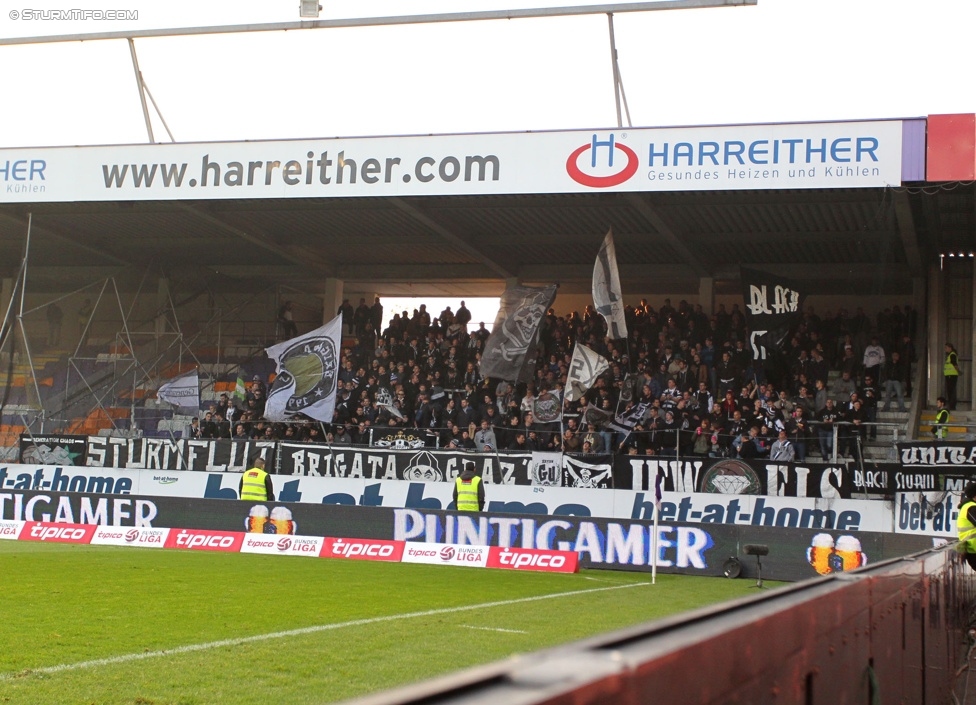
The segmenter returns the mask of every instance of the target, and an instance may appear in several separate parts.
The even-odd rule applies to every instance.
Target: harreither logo
[[[635,175],[638,169],[639,161],[637,154],[629,147],[616,141],[614,133],[610,133],[607,139],[601,141],[595,133],[590,143],[582,145],[571,154],[566,163],[566,170],[570,177],[579,184],[594,188],[606,188],[620,185]]]

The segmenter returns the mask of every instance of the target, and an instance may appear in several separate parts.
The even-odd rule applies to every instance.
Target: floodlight
[[[318,4],[318,0],[300,0],[300,16],[303,18],[317,19],[322,9],[321,5]]]

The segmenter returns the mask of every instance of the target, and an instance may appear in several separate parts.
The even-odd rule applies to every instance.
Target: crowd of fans
[[[439,446],[493,452],[501,450],[544,450],[587,453],[623,453],[805,460],[808,454],[828,459],[833,452],[834,424],[840,426],[838,455],[856,457],[865,440],[876,435],[877,410],[893,405],[904,411],[904,398],[911,395],[911,366],[915,359],[916,312],[907,306],[884,309],[872,321],[862,310],[827,312],[822,318],[808,307],[782,352],[772,353],[764,365],[755,364],[744,315],[737,304],[729,310],[722,304],[712,316],[682,300],[675,308],[667,298],[657,311],[645,301],[626,307],[628,340],[608,340],[604,320],[592,307],[560,317],[550,309],[541,326],[534,380],[517,384],[480,376],[480,358],[489,334],[483,323],[474,326],[463,300],[456,312],[449,307],[433,318],[423,304],[410,315],[395,315],[382,332],[383,308],[379,298],[370,306],[363,298],[355,309],[347,299],[341,307],[346,344],[340,357],[334,418],[329,425],[310,420],[277,425],[264,420],[265,381],[255,378],[242,401],[223,396],[190,431],[201,438],[255,438],[366,445],[375,427],[412,429]],[[543,424],[532,415],[539,399],[561,399],[575,343],[583,343],[607,359],[610,367],[582,399],[562,403],[562,420]],[[635,416],[641,410],[632,431],[610,430],[596,417]],[[832,384],[827,380],[831,369],[841,373]]]

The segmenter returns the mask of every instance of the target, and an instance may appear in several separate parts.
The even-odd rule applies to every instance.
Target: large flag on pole
[[[802,305],[806,294],[801,294],[793,283],[785,278],[760,271],[742,268],[741,275],[746,312],[746,322],[750,332],[750,340],[754,361],[763,366],[772,353],[779,351],[791,329],[802,317]]]
[[[199,381],[198,370],[194,370],[176,377],[161,385],[156,393],[158,399],[175,405],[179,407],[199,409],[200,401]]]
[[[336,399],[339,354],[341,342],[341,315],[329,323],[305,334],[266,349],[268,356],[275,361],[277,374],[269,392],[265,409],[265,418],[276,422],[289,420],[299,414],[327,423],[332,421]]]
[[[599,251],[595,262],[592,281],[592,294],[596,311],[602,315],[608,324],[608,336],[612,339],[626,339],[628,336],[624,312],[623,297],[620,282],[613,237],[611,228],[607,234]]]
[[[535,357],[541,323],[555,298],[557,285],[539,288],[518,286],[506,289],[501,298],[499,311],[496,317],[492,331],[486,342],[480,368],[482,376],[514,382],[531,380],[534,376]]]
[[[599,376],[609,368],[609,362],[603,357],[584,345],[577,343],[575,347],[568,374],[564,395],[566,399],[572,402],[581,398],[593,385]]]

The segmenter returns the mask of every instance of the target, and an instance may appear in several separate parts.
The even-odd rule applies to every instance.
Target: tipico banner
[[[924,157],[924,147],[903,156],[904,120],[810,123],[482,134],[143,145],[0,149],[0,203],[411,196],[665,191],[884,187],[901,185],[903,159],[914,164]]]
[[[210,499],[185,500],[173,497],[148,497],[24,490],[0,495],[0,540],[10,540],[223,551],[367,560],[423,562],[530,570],[545,569],[576,570],[571,557],[578,557],[580,567],[648,571],[656,563],[658,571],[721,576],[725,562],[738,555],[745,578],[755,578],[755,562],[740,554],[743,544],[760,542],[771,548],[762,564],[765,578],[793,580],[850,570],[926,548],[939,538],[874,531],[865,525],[845,523],[797,527],[793,524],[709,523],[683,519],[664,503],[659,525],[644,516],[599,518],[584,515],[530,516],[493,508],[477,514],[442,511],[429,505],[408,508],[284,502],[245,502]]]

